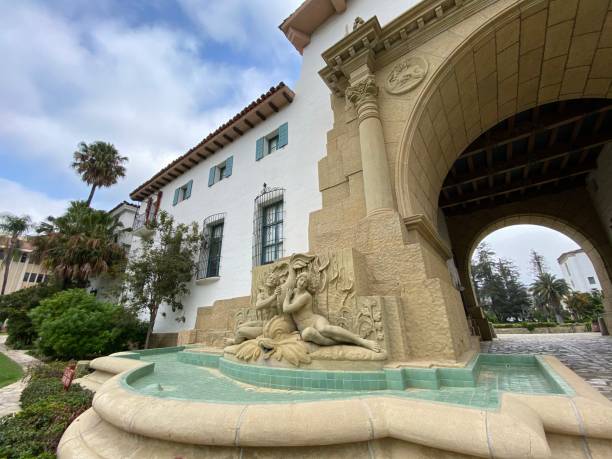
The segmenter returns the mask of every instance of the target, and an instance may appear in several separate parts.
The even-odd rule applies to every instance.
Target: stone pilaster
[[[391,184],[382,125],[380,120],[377,99],[378,87],[372,74],[368,74],[347,88],[345,93],[347,101],[355,107],[358,115],[359,137],[363,172],[364,190],[367,214],[370,215],[376,212],[387,210],[395,210],[395,206]]]

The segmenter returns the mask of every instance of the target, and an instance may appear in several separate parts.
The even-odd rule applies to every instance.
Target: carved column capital
[[[347,102],[353,105],[358,109],[366,102],[376,102],[379,89],[376,83],[373,75],[370,75],[365,77],[365,78],[350,86],[346,89],[345,94]]]

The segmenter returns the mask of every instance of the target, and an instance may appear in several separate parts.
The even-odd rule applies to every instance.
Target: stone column
[[[373,75],[369,74],[346,89],[346,99],[357,109],[359,130],[366,210],[368,215],[377,212],[387,210],[396,210],[391,187],[390,177],[382,126],[380,119],[377,101],[378,89]]]

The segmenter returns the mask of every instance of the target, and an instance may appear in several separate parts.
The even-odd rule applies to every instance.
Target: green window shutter
[[[180,192],[180,188],[177,188],[174,193],[173,204],[173,206],[176,206],[178,204],[179,200]]]
[[[184,196],[184,199],[186,199],[190,198],[192,189],[193,180],[190,180],[186,185]]]
[[[279,149],[287,145],[288,143],[288,123],[284,123],[279,127],[278,132],[278,147]]]
[[[256,161],[258,161],[263,158],[264,152],[264,138],[262,137],[256,140]]]
[[[211,167],[209,173],[208,186],[211,187],[215,182],[216,166],[212,166],[214,167]]]
[[[233,156],[231,156],[226,160],[225,165],[225,177],[228,177],[232,175],[233,163]]]

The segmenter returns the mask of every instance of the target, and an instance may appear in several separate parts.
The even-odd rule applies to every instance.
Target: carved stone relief
[[[264,318],[261,309],[240,309],[235,316],[235,339],[228,340],[228,344],[236,344],[226,350],[242,360],[253,361],[272,358],[297,366],[303,363],[310,363],[309,353],[321,346],[362,346],[364,352],[380,353],[384,348],[384,332],[381,306],[375,299],[356,296],[356,279],[359,275],[355,268],[354,252],[348,250],[316,255],[295,254],[289,261],[282,261],[270,266],[254,269],[252,300],[261,305],[265,303],[273,316]],[[271,282],[272,277],[277,282],[283,278],[282,284]],[[354,355],[364,355],[362,351]]]
[[[425,58],[418,56],[409,57],[401,59],[392,69],[386,79],[386,90],[391,94],[399,95],[407,92],[413,89],[420,84],[427,74],[429,65]]]
[[[363,103],[369,100],[376,100],[378,93],[378,87],[376,84],[374,76],[368,74],[368,76],[354,84],[346,89],[345,94],[347,104],[358,107]]]

